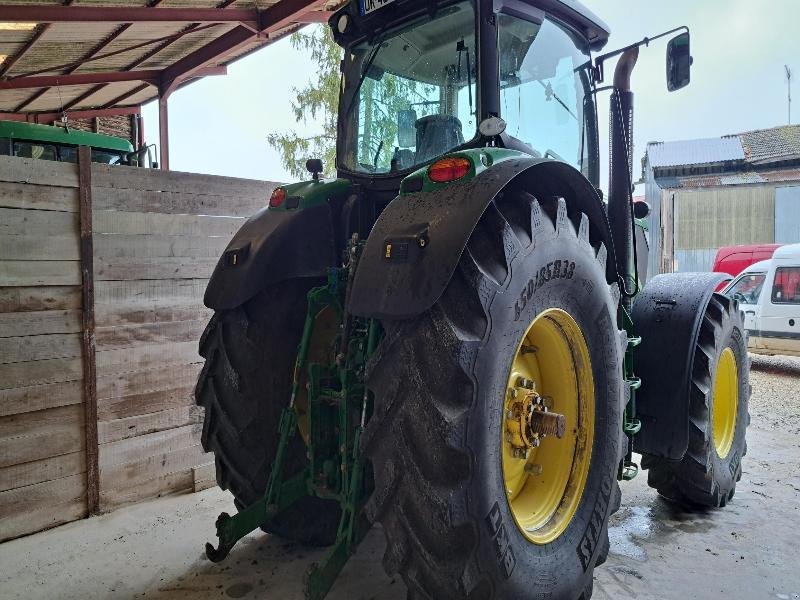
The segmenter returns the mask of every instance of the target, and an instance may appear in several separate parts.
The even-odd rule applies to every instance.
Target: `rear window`
[[[780,304],[800,304],[800,267],[780,267],[776,269],[771,298],[773,303]]]
[[[13,148],[13,155],[18,157],[49,160],[58,160],[55,145],[32,142],[15,142]]]
[[[107,151],[97,150],[92,150],[91,157],[92,162],[99,163],[110,164],[112,165],[121,163],[121,156],[120,154]]]

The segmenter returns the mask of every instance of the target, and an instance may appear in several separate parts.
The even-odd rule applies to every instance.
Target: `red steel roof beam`
[[[176,62],[164,71],[159,91],[160,96],[168,96],[175,88],[179,82],[180,78],[191,77],[193,72],[205,66],[209,63],[232,53],[251,42],[256,35],[246,27],[239,26]],[[260,12],[258,29],[261,34],[278,30],[295,23],[299,15],[307,13],[323,5],[326,0],[283,0]]]
[[[259,13],[258,9],[184,8],[160,8],[155,12],[149,6],[133,7],[100,7],[82,6],[2,5],[0,9],[0,21],[5,22],[64,23],[88,22],[111,23],[150,23],[154,22],[199,23],[245,23],[253,27],[259,26]]]
[[[139,71],[82,73],[62,75],[21,77],[5,80],[0,80],[0,90],[11,89],[20,89],[59,86],[82,85],[100,83],[110,83],[130,81],[144,81],[156,84],[160,81],[161,72],[157,70],[143,70]]]
[[[297,17],[296,22],[304,24],[321,23],[326,24],[334,13],[331,11],[314,11],[305,13]]]
[[[125,116],[141,114],[141,106],[127,106],[108,109],[96,109],[73,111],[69,114],[70,119],[99,118],[118,116]],[[48,123],[60,120],[62,113],[51,112],[17,113],[13,112],[0,112],[0,120],[37,123]]]
[[[300,15],[304,15],[321,7],[326,3],[326,0],[282,0],[259,13],[259,27],[262,32],[272,32],[283,28],[293,23],[297,23]]]
[[[99,83],[112,83],[132,81],[141,81],[156,85],[161,83],[162,71],[156,70],[140,70],[136,71],[118,71],[83,73],[75,73],[63,75],[55,75],[20,77],[4,80],[0,79],[0,90],[13,89],[21,89],[60,86],[85,85]],[[214,67],[204,67],[184,76],[179,77],[179,82],[192,77],[200,77],[226,74],[227,69],[224,65]]]

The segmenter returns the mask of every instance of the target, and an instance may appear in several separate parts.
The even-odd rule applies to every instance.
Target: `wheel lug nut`
[[[519,377],[516,383],[517,387],[526,389],[531,390],[535,389],[535,383],[531,380],[523,377]]]

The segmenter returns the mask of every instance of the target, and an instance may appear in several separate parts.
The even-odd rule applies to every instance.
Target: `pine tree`
[[[290,42],[294,49],[308,52],[317,74],[316,79],[301,89],[293,88],[292,92],[295,96],[292,107],[296,123],[313,123],[321,125],[322,132],[306,137],[299,135],[296,130],[270,133],[267,138],[268,143],[279,152],[282,164],[294,178],[303,178],[308,176],[304,163],[310,158],[322,158],[326,174],[335,173],[336,121],[337,117],[340,77],[339,67],[342,56],[342,50],[334,41],[327,26],[309,28],[291,35]]]

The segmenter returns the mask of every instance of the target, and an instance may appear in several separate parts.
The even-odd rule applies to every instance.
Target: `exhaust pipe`
[[[615,68],[613,85],[614,89],[610,97],[610,123],[609,186],[608,213],[614,245],[617,272],[621,275],[624,286],[622,297],[624,306],[629,309],[633,300],[623,292],[633,293],[637,286],[637,277],[634,266],[633,218],[631,204],[631,195],[633,191],[632,177],[633,127],[633,94],[630,90],[630,77],[638,57],[638,45],[622,53]]]

